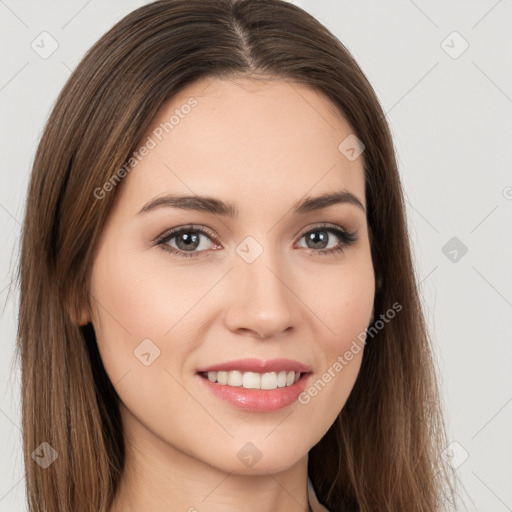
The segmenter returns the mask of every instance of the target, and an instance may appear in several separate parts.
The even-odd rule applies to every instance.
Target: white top
[[[313,512],[329,512],[329,510],[321,504],[320,504],[318,500],[311,481],[308,475],[308,491],[309,501],[311,508]]]

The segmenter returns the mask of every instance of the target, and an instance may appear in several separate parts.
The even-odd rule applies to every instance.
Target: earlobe
[[[80,326],[84,326],[90,323],[90,315],[88,309],[85,309],[85,308],[80,312],[80,316],[78,321],[78,325]]]
[[[79,297],[76,310],[77,311],[76,316],[77,319],[76,322],[80,327],[84,326],[92,322],[92,318],[90,301],[90,297],[86,296],[87,297]]]
[[[69,315],[70,315],[72,323],[73,323],[80,327],[86,325],[91,322],[91,314],[89,305],[86,303],[82,305],[75,305],[74,307],[71,305],[68,306]]]

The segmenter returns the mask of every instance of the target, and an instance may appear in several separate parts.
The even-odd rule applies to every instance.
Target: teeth
[[[235,387],[243,387],[246,389],[259,389],[270,390],[290,386],[299,380],[300,376],[300,372],[290,371],[271,372],[262,374],[253,372],[228,371],[213,371],[207,373],[207,378],[212,382]]]
[[[218,373],[217,371],[217,382],[220,384],[227,385],[228,383],[228,372],[223,371],[219,371]]]
[[[261,375],[257,373],[251,372],[244,372],[242,382],[242,386],[247,389],[259,389],[261,388],[260,383],[261,385]]]
[[[238,371],[230,371],[232,372],[228,372],[228,385],[238,387],[236,386],[241,386],[243,381],[242,377],[242,373]]]
[[[287,373],[286,371],[282,371],[278,373],[277,380],[277,386],[280,387],[285,387],[286,385],[286,381]]]
[[[260,388],[263,389],[276,389],[277,387],[277,376],[276,372],[272,372],[270,373],[266,373],[261,375],[261,381]]]

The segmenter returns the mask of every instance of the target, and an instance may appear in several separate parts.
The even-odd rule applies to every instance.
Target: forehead
[[[268,79],[262,80],[206,78],[193,83],[168,100],[160,109],[136,148],[148,147],[124,180],[129,181],[123,186],[132,203],[164,192],[205,193],[221,197],[235,193],[248,199],[256,197],[284,200],[283,189],[294,200],[306,194],[344,188],[357,193],[364,204],[364,184],[363,155],[354,160],[349,160],[339,148],[341,142],[355,133],[335,106],[321,93],[307,86],[282,79]]]

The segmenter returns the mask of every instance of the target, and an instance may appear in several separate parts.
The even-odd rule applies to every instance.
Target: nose
[[[272,257],[265,251],[256,260],[250,263],[237,256],[235,262],[235,268],[230,273],[225,321],[228,329],[237,334],[243,334],[262,339],[278,338],[288,335],[296,329],[299,321],[300,302],[294,293],[292,279],[290,273],[286,271],[284,264],[279,264],[276,257]]]

